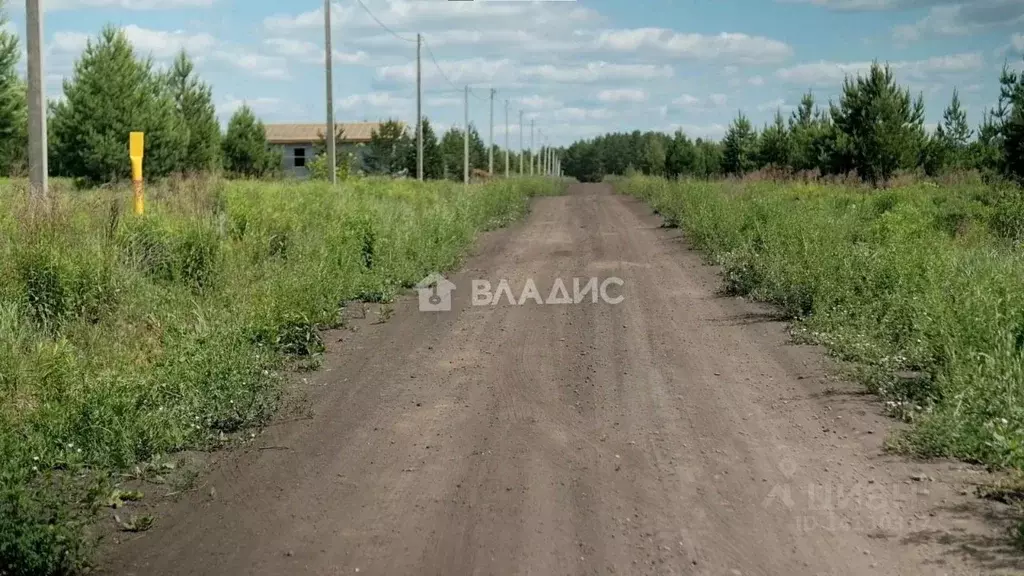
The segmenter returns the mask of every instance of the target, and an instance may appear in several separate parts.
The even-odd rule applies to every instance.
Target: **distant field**
[[[280,371],[286,358],[312,358],[322,347],[318,328],[337,324],[341,302],[353,299],[386,301],[427,274],[453,266],[478,232],[501,226],[525,213],[530,195],[555,193],[559,184],[541,178],[472,185],[365,179],[347,182],[333,190],[325,184],[206,181],[171,182],[149,190],[144,218],[131,216],[128,190],[71,191],[66,182],[53,182],[55,203],[48,211],[28,210],[23,182],[0,182],[0,574],[57,574],[79,566],[89,555],[81,536],[91,508],[109,496],[109,473],[172,451],[208,445],[220,435],[264,422],[274,409],[280,390]]]
[[[727,291],[778,304],[797,321],[797,334],[828,346],[838,357],[855,362],[864,381],[885,399],[892,413],[915,423],[910,433],[897,440],[903,447],[925,455],[955,457],[1003,467],[1024,468],[1024,248],[1024,202],[1019,189],[999,190],[979,185],[944,188],[926,184],[869,193],[858,189],[819,185],[715,183],[637,177],[616,181],[618,190],[646,200],[671,223],[684,227],[690,240],[724,267]]]

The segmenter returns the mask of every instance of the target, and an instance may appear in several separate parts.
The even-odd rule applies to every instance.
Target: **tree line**
[[[363,153],[358,155],[361,161],[352,153],[351,148],[344,149],[344,127],[337,127],[336,142],[338,172],[342,177],[358,169],[372,174],[416,176],[417,156],[415,126],[408,129],[396,119],[388,119],[372,132],[371,139]],[[464,143],[465,132],[455,125],[446,131],[439,138],[429,118],[423,117],[423,170],[425,179],[444,179],[459,180],[463,179]],[[487,147],[475,126],[469,123],[469,166],[471,170],[487,171],[490,167]],[[325,158],[326,141],[322,134],[310,166],[314,178],[326,178],[328,164]],[[505,150],[495,145],[493,149],[494,173],[500,175],[504,173],[505,163]],[[509,168],[511,173],[518,173],[520,158],[518,153],[509,151]],[[530,157],[528,151],[525,156],[525,172],[529,172]]]
[[[758,131],[741,111],[731,123],[721,141],[691,139],[680,129],[671,135],[658,132],[614,133],[574,143],[565,152],[562,165],[567,174],[583,181],[598,181],[606,175],[622,175],[632,170],[654,175],[700,177],[738,176],[765,169],[778,174],[819,176],[854,175],[876,186],[883,185],[899,172],[912,171],[934,176],[951,171],[976,170],[986,175],[1024,182],[1024,75],[1004,66],[999,79],[1000,90],[996,106],[986,111],[978,130],[971,130],[955,89],[941,122],[930,134],[924,127],[924,101],[896,82],[889,66],[874,62],[866,74],[846,77],[839,100],[819,107],[809,91],[787,120],[778,110],[772,122]]]
[[[279,175],[283,165],[281,152],[267,143],[265,125],[246,104],[235,110],[222,133],[210,86],[199,77],[189,56],[183,50],[166,70],[158,69],[151,58],[140,58],[123,31],[109,25],[90,41],[74,65],[73,74],[63,82],[63,97],[48,103],[49,168],[51,175],[74,178],[86,186],[129,179],[128,134],[132,131],[144,131],[146,140],[145,172],[148,179],[176,174],[222,172],[235,177],[273,177]],[[16,71],[21,52],[17,35],[3,26],[7,21],[0,9],[0,175],[25,174],[27,165],[27,85]],[[357,155],[343,145],[343,130],[334,135],[339,145],[338,164],[341,177],[354,173],[416,176],[416,151],[414,130],[391,118],[373,132],[371,140]],[[463,131],[454,127],[438,137],[428,119],[424,119],[424,177],[461,180],[463,167]],[[488,169],[487,148],[475,127],[470,124],[470,168]],[[309,166],[314,177],[327,175],[324,135]],[[495,172],[504,170],[504,152],[495,146]],[[512,166],[518,166],[518,156],[513,155]]]

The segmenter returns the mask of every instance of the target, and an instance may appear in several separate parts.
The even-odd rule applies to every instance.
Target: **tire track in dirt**
[[[535,574],[854,575],[977,574],[978,565],[926,529],[885,531],[877,527],[933,514],[963,534],[987,535],[981,523],[941,512],[936,498],[911,494],[898,502],[883,493],[881,505],[870,505],[870,487],[905,486],[906,465],[879,458],[879,448],[851,431],[881,425],[860,405],[837,425],[832,401],[818,396],[823,378],[818,350],[785,345],[781,324],[745,322],[753,313],[749,304],[717,296],[714,274],[634,201],[613,195],[605,185],[575,185],[566,196],[536,200],[528,221],[488,236],[453,281],[457,284],[452,312],[420,313],[413,298],[399,303],[389,323],[342,335],[343,343],[330,346],[323,371],[311,375],[312,418],[270,426],[254,444],[213,470],[203,487],[165,509],[152,531],[109,549],[105,571],[120,574],[417,574]],[[529,278],[547,299],[554,281],[595,276],[623,278],[622,303],[471,306],[470,281],[507,279],[517,299]],[[844,436],[821,432],[824,413]],[[816,522],[839,521],[839,528]]]

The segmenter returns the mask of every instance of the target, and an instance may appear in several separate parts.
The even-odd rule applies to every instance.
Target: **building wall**
[[[284,175],[299,178],[308,178],[309,172],[305,165],[314,157],[314,147],[312,141],[311,143],[279,145],[276,147],[281,151],[282,159],[282,168]]]
[[[297,162],[304,165],[312,160],[317,150],[317,143],[311,143],[274,145],[282,154],[282,169],[285,176],[304,179],[309,177],[309,170],[304,166],[296,166],[297,158],[302,159]],[[338,153],[348,152],[356,157],[356,165],[361,167],[366,147],[353,143],[346,143],[339,146]],[[304,150],[298,154],[296,150]]]

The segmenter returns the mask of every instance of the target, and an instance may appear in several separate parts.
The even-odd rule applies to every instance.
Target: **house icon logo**
[[[427,312],[451,311],[451,293],[457,286],[438,273],[432,273],[415,285],[419,295],[419,310]]]

